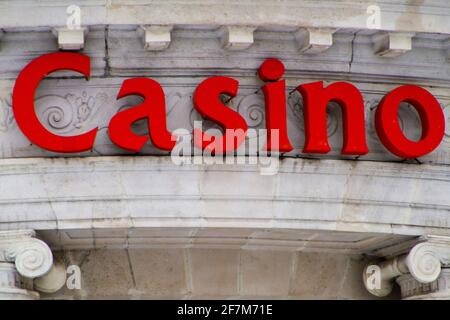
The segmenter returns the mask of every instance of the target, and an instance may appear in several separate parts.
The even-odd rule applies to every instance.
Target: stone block
[[[191,249],[189,253],[192,273],[193,294],[197,296],[207,296],[211,297],[216,296],[236,296],[238,293],[238,278],[239,256],[239,250],[213,249]]]
[[[129,249],[130,260],[136,284],[136,289],[135,294],[141,297],[154,297],[163,298],[178,297],[187,294],[187,284],[185,270],[185,259],[184,250],[180,249]]]
[[[289,277],[291,269],[292,253],[283,251],[270,251],[246,250],[241,252],[240,279],[241,286],[240,293],[244,296],[287,296],[289,289]]]

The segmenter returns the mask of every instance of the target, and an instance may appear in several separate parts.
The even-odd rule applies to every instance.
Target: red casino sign
[[[444,135],[445,125],[444,115],[437,100],[425,89],[412,85],[403,85],[386,94],[377,107],[375,121],[377,133],[383,145],[392,153],[403,158],[416,158],[432,152],[440,143]],[[90,75],[90,57],[78,53],[58,52],[40,56],[28,64],[21,72],[16,81],[13,92],[13,111],[19,128],[31,142],[47,150],[64,153],[74,153],[92,150],[98,127],[82,134],[73,136],[59,136],[47,130],[40,122],[35,112],[34,99],[36,89],[43,78],[49,73],[60,70],[71,70],[82,74],[88,79]],[[324,87],[322,81],[298,85],[296,89],[302,96],[304,102],[305,142],[303,153],[326,153],[330,151],[327,135],[326,121],[327,121],[326,109],[329,102],[334,101],[342,108],[343,134],[342,154],[351,155],[363,155],[369,152],[366,142],[364,103],[360,91],[348,82],[336,82]],[[158,82],[149,78],[132,78],[124,81],[118,94],[118,99],[131,95],[141,96],[144,100],[141,104],[119,112],[113,116],[109,123],[108,131],[110,139],[121,148],[138,152],[149,139],[156,148],[169,151],[175,146],[176,140],[167,129],[164,91]],[[222,103],[219,95],[227,95],[231,98],[236,96],[239,88],[239,82],[231,77],[215,76],[202,81],[196,89],[193,98],[194,107],[205,118],[212,120],[227,130],[242,130],[245,135],[235,136],[233,143],[227,143],[226,135],[222,136],[209,137],[203,132],[197,132],[203,139],[196,147],[204,149],[215,139],[216,153],[222,153],[235,150],[243,143],[248,127],[246,122],[242,116]],[[259,78],[266,83],[262,88],[265,100],[265,111],[268,143],[266,147],[268,151],[290,152],[293,148],[287,135],[286,104],[286,80],[280,80],[284,72],[284,65],[277,59],[269,58],[263,62],[258,71]],[[422,133],[419,141],[411,141],[403,134],[398,117],[398,111],[401,102],[407,102],[417,110],[421,121]],[[149,136],[138,135],[132,132],[131,126],[136,120],[148,119]],[[272,130],[278,130],[278,142],[276,146],[270,143]]]

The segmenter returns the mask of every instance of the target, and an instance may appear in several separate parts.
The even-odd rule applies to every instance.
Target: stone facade
[[[360,277],[354,277],[356,274],[360,276],[367,261],[356,255],[325,253],[320,254],[281,250],[214,249],[205,248],[146,248],[142,249],[105,249],[59,252],[55,252],[55,256],[70,263],[80,265],[82,277],[81,290],[70,290],[65,288],[54,294],[41,294],[41,298],[64,299],[106,298],[115,299],[151,299],[158,298],[171,299],[190,298],[201,299],[206,298],[229,299],[251,298],[322,299],[370,299],[371,295],[365,289]]]
[[[421,1],[327,1],[289,0],[282,3],[266,0],[222,1],[216,0],[180,1],[88,0],[78,1],[81,17],[80,28],[67,28],[74,15],[71,1],[55,0],[42,1],[21,0],[0,2],[0,235],[0,298],[90,299],[219,298],[359,299],[384,298],[429,299],[450,298],[447,281],[450,261],[450,130],[447,123],[444,140],[434,152],[417,159],[399,159],[384,148],[375,132],[374,113],[383,95],[406,83],[422,86],[436,97],[448,121],[450,117],[450,5],[447,0]],[[111,116],[142,101],[135,96],[116,99],[124,78],[151,77],[164,87],[168,130],[193,129],[194,121],[203,119],[191,104],[195,87],[207,77],[217,75],[231,76],[239,81],[239,94],[226,104],[242,115],[252,129],[266,128],[262,84],[255,72],[267,57],[275,57],[284,62],[287,87],[287,126],[294,150],[281,156],[277,175],[261,175],[261,164],[174,164],[168,154],[148,144],[138,153],[123,151],[109,140],[107,128]],[[11,96],[17,74],[35,57],[60,50],[76,50],[91,57],[91,77],[89,81],[72,72],[55,72],[40,84],[35,96],[36,113],[47,130],[62,135],[75,135],[98,126],[99,131],[92,151],[71,155],[48,152],[34,145],[22,134],[13,116]],[[352,82],[361,92],[365,103],[366,130],[369,154],[359,157],[342,155],[342,114],[336,103],[329,104],[327,129],[331,151],[326,155],[304,154],[303,102],[299,94],[291,92],[298,84],[322,80],[326,85],[338,81]],[[409,139],[421,138],[421,122],[413,107],[405,102],[398,113],[402,129]],[[149,132],[145,121],[135,123],[132,130],[143,135]],[[212,121],[204,121],[206,128],[219,128]],[[372,278],[378,271],[381,279]]]

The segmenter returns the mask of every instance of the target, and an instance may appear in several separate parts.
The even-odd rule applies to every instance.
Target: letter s
[[[213,148],[212,153],[221,154],[231,151],[236,150],[245,140],[246,133],[248,128],[247,124],[243,117],[237,112],[231,109],[222,103],[219,98],[221,94],[226,94],[232,98],[237,95],[238,87],[238,81],[229,77],[216,76],[204,80],[197,88],[194,94],[193,100],[196,110],[204,117],[216,122],[221,125],[224,129],[238,132],[237,136],[230,137],[231,135],[227,134],[215,137],[211,137],[202,131],[194,128],[194,136],[202,137],[202,141],[195,141],[195,146],[204,150],[210,148],[210,141],[214,139],[215,143],[211,145],[217,145],[217,150]],[[232,140],[227,142],[227,138]]]
[[[92,149],[98,127],[86,133],[74,136],[60,136],[52,133],[45,128],[40,122],[35,112],[34,99],[35,92],[41,80],[49,73],[60,70],[69,70],[78,72],[84,75],[88,81],[90,74],[90,57],[78,53],[58,52],[43,55],[30,62],[20,73],[15,83],[13,91],[13,103],[12,107],[17,124],[25,136],[33,143],[44,149],[55,152],[72,153],[87,151]]]

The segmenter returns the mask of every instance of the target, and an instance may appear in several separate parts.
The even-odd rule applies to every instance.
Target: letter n
[[[368,148],[366,142],[365,126],[364,107],[363,99],[358,89],[349,83],[341,82],[334,83],[324,88],[322,82],[315,82],[301,85],[296,88],[302,95],[304,104],[305,142],[303,152],[308,153],[327,153],[331,150],[328,143],[327,128],[327,106],[329,102],[333,101],[339,104],[342,109],[343,131],[343,141],[342,154],[355,155],[362,155],[368,153]]]

